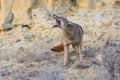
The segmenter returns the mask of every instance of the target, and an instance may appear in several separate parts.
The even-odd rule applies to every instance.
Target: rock
[[[1,5],[0,18],[0,27],[1,25],[0,29],[3,30],[9,29],[13,27],[12,24],[13,17],[13,13],[11,12],[13,1],[14,0],[8,0],[10,1],[6,0],[1,0]]]
[[[116,28],[116,29],[120,29],[120,16],[117,16],[113,18],[112,22],[112,26]]]
[[[120,0],[119,0],[115,2],[113,6],[118,9],[120,9]]]
[[[105,5],[105,3],[101,1],[97,1],[99,2],[96,2],[95,7],[95,9],[100,9],[104,7]]]
[[[34,10],[32,11],[32,9],[40,8],[44,8],[44,10],[46,9],[50,11],[52,10],[53,12],[53,9],[56,10],[57,13],[64,13],[73,5],[73,1],[68,0],[64,1],[58,0],[60,1],[45,0],[8,0],[10,1],[6,0],[1,0],[1,14],[0,18],[1,20],[0,25],[5,24],[2,26],[7,26],[8,28],[12,28],[12,25],[10,24],[16,25],[21,24],[25,24],[29,25],[31,22],[33,16],[32,16],[33,11],[34,12]],[[12,14],[9,14],[11,12],[14,16],[14,20],[12,16],[12,18],[10,18],[10,22],[11,22],[12,19],[13,21],[12,23],[6,23],[6,19],[5,21],[7,15],[7,17],[10,17],[8,16]],[[41,13],[43,11],[44,14],[44,12],[45,11],[41,10],[39,11],[37,11]],[[37,18],[41,19],[40,17]],[[42,23],[41,20],[40,22]],[[34,21],[34,18],[33,19]],[[7,21],[8,22],[8,19]]]
[[[89,8],[88,4],[88,0],[76,0],[78,5],[83,8]]]
[[[13,28],[13,25],[12,24],[16,25],[21,24],[26,24],[24,23],[29,24],[31,21],[30,16],[31,12],[30,14],[31,1],[29,0],[8,0],[10,1],[6,0],[1,0],[1,11],[0,16],[1,14],[0,18],[1,22],[0,21],[0,26],[2,26],[2,28],[0,27],[2,29],[8,29]]]
[[[58,7],[55,11],[56,14],[60,14],[65,13],[69,11],[69,8],[65,7]]]
[[[33,23],[34,21],[36,25],[34,26],[37,26],[41,24],[46,24],[47,20],[49,19],[50,15],[49,11],[48,11],[43,8],[35,8],[37,9],[33,9],[32,12],[32,17]]]
[[[22,39],[18,38],[14,41],[17,42],[21,42],[21,40]]]
[[[29,25],[32,22],[34,22],[38,24],[39,23],[44,23],[49,20],[50,15],[52,15],[49,13],[53,13],[53,11],[58,14],[63,13],[65,13],[70,10],[73,6],[78,5],[83,8],[89,8],[90,4],[89,0],[65,0],[66,1],[62,0],[56,0],[58,1],[52,0],[8,0],[10,1],[6,0],[1,0],[0,6],[1,4],[1,8],[0,21],[1,19],[0,26],[2,26],[0,29],[6,29],[13,28],[13,25],[17,25],[20,24],[27,25],[25,24]],[[102,7],[104,4],[109,6],[110,5],[114,4],[115,2],[114,0],[109,0],[111,1],[106,0],[102,0],[98,1],[94,0],[91,4],[95,3],[93,4],[98,7]],[[116,2],[117,5],[119,3],[117,2]],[[43,8],[44,9],[39,9],[39,8]],[[10,18],[9,19],[9,20],[6,19]],[[91,1],[93,0],[90,0]],[[105,24],[106,26],[106,23]]]
[[[31,17],[30,19],[31,13],[32,1],[30,0],[14,0],[14,2],[12,4],[12,11],[14,15],[13,25],[14,23],[14,25],[17,24],[29,24],[31,21]]]
[[[53,6],[53,1],[51,0],[32,0],[32,8],[34,9],[39,7],[47,9],[49,9],[53,7],[52,4]]]
[[[114,4],[116,0],[108,0],[110,1],[106,0],[100,0],[103,2],[108,6],[110,6]]]
[[[17,62],[22,63],[26,61],[26,59],[25,58],[21,58],[17,60]]]
[[[28,32],[27,32],[24,37],[26,39],[30,41],[36,36],[32,33]]]
[[[5,30],[13,28],[12,22],[13,20],[13,14],[10,12],[5,19],[3,24],[2,25],[2,29]]]
[[[33,28],[35,24],[33,23],[35,22],[31,22],[29,25],[27,24],[22,25],[21,28],[22,33],[23,32],[27,31],[32,28]]]

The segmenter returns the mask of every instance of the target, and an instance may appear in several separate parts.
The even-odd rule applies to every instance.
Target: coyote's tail
[[[64,49],[63,43],[60,43],[60,44],[52,48],[51,51],[57,52],[61,52],[65,50]]]

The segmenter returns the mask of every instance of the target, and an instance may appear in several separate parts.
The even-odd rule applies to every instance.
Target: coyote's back
[[[78,46],[82,43],[83,35],[83,30],[81,26],[75,23],[69,22],[68,26],[66,26],[66,28],[64,30],[63,36],[63,40],[68,44],[72,44],[74,46]]]

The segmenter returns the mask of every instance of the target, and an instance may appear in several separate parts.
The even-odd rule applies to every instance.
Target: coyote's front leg
[[[68,57],[69,45],[65,42],[63,42],[64,48],[64,53],[63,60],[64,58],[63,66],[66,66],[68,62]]]

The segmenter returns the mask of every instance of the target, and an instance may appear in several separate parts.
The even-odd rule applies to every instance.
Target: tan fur
[[[52,48],[51,51],[59,52],[64,51],[64,48],[63,43],[60,43],[60,44]]]

